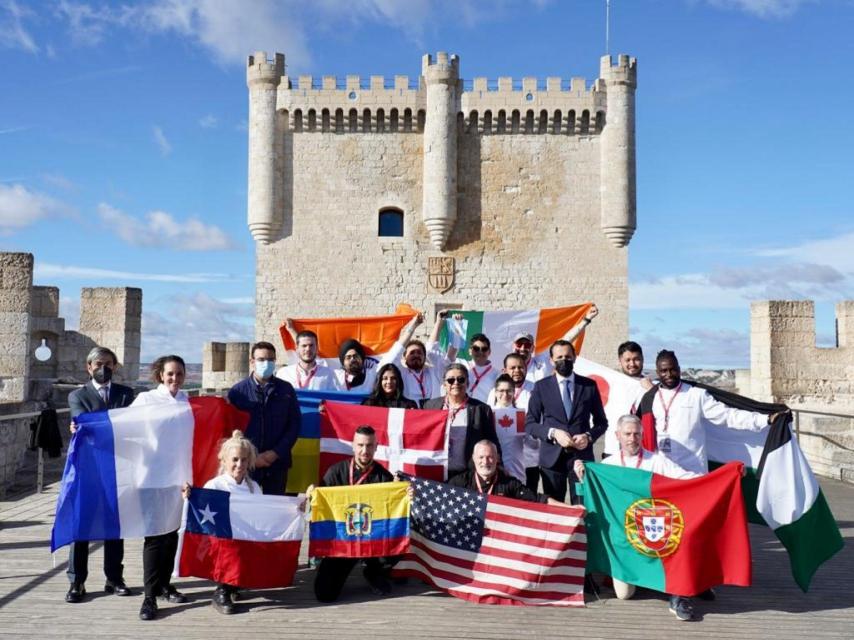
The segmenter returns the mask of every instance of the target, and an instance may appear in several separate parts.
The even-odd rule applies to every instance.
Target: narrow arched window
[[[378,228],[378,235],[381,237],[403,237],[404,217],[402,210],[395,208],[386,208],[379,211]]]

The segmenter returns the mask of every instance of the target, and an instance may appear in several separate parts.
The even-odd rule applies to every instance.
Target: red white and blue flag
[[[513,605],[585,606],[583,590],[587,546],[583,507],[559,507],[482,494],[465,489],[422,479],[411,478],[414,494],[410,514],[410,551],[394,570],[396,575],[416,577],[459,598],[479,603]]]
[[[298,508],[302,498],[242,493],[232,493],[211,489],[193,488],[185,506],[184,517],[176,563],[176,575],[209,579],[222,584],[254,589],[285,587],[291,585],[297,566],[304,525],[303,515]]]

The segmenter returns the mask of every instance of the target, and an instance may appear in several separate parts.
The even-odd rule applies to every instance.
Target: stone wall
[[[22,253],[0,253],[0,347],[0,403],[16,403],[26,400],[30,370],[30,360],[28,356],[30,341],[30,301],[32,290],[33,258],[32,254]]]
[[[209,342],[204,344],[202,381],[201,388],[205,390],[221,390],[228,389],[237,382],[247,377],[249,372],[249,353],[250,343],[244,342],[232,343]]]
[[[115,352],[121,365],[116,374],[116,381],[134,382],[138,379],[140,358],[142,301],[142,290],[138,288],[123,287],[119,288],[83,288],[81,295],[81,311],[79,332],[92,340],[95,344],[107,347]]]

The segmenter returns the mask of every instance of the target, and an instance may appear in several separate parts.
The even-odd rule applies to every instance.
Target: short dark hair
[[[678,360],[676,355],[674,351],[664,349],[659,351],[656,357],[656,363],[664,359],[673,359],[678,365]]]
[[[364,424],[366,425],[361,425],[356,428],[355,433],[357,435],[372,436],[376,437],[376,432],[374,428],[370,425]]]
[[[549,356],[551,357],[553,354],[553,348],[561,346],[569,346],[574,357],[576,354],[574,346],[572,342],[562,339],[560,339],[555,341],[550,345],[549,350]]]
[[[515,387],[513,380],[509,374],[503,373],[497,377],[495,381],[494,388],[498,389],[497,388],[500,383],[508,383]]]
[[[298,343],[301,338],[310,338],[314,339],[316,345],[318,341],[318,337],[316,333],[310,330],[303,330],[297,333],[295,342]]]
[[[626,352],[637,353],[643,356],[643,352],[641,346],[637,342],[631,341],[625,341],[619,345],[617,352],[618,357],[622,356]]]
[[[417,339],[410,339],[404,346],[404,353],[412,346],[416,346],[420,347],[425,356],[427,352],[425,344],[421,340]]]
[[[254,355],[255,351],[259,349],[272,351],[275,357],[276,353],[276,349],[270,342],[264,341],[258,341],[251,345],[250,352],[250,358],[254,359]]]
[[[507,362],[512,359],[516,359],[520,360],[525,365],[525,357],[515,352],[511,352],[506,355],[503,360],[503,365],[505,369],[507,366]]]
[[[180,364],[183,370],[186,372],[186,368],[185,361],[180,356],[174,355],[168,355],[157,358],[151,365],[151,379],[156,384],[162,383],[162,374],[167,364],[173,362]]]
[[[491,343],[488,337],[483,333],[476,333],[471,337],[470,341],[470,345],[476,342],[484,342],[491,351]]]
[[[448,373],[454,370],[458,370],[462,372],[468,382],[469,375],[468,368],[464,364],[457,362],[453,362],[446,366],[442,377],[446,377]]]

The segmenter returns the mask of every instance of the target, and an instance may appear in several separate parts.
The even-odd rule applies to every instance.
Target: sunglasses
[[[514,345],[521,348],[522,347],[526,347],[530,348],[533,346],[532,343],[526,340],[522,340],[514,343]]]
[[[484,353],[490,351],[489,347],[474,346],[474,345],[470,347],[470,349],[473,353]]]
[[[464,384],[467,382],[467,378],[462,376],[455,377],[450,377],[445,379],[445,382],[450,385],[453,384]]]

